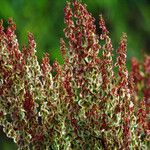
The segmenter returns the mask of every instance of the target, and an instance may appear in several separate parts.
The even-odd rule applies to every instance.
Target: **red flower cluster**
[[[150,111],[150,56],[145,55],[143,63],[139,63],[137,59],[135,58],[133,58],[131,62],[132,66],[131,69],[131,73],[134,79],[135,88],[135,92],[137,96],[136,96],[135,100],[137,101],[137,105],[139,105],[138,114],[139,119],[139,124],[141,124],[143,130],[149,134],[150,136],[150,115],[149,117]],[[147,123],[148,121],[148,125]]]

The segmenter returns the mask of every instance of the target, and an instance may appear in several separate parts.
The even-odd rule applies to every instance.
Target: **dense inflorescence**
[[[31,149],[40,150],[47,149],[62,150],[95,149],[93,150],[102,149],[108,150],[113,149],[139,149],[147,150],[150,140],[150,118],[149,114],[150,100],[150,56],[145,56],[144,64],[140,64],[136,59],[132,59],[132,69],[130,74],[126,67],[127,35],[123,32],[117,52],[118,56],[116,62],[113,62],[113,46],[103,19],[101,14],[99,18],[99,26],[102,31],[100,36],[96,32],[96,27],[94,23],[95,20],[87,10],[86,6],[75,0],[70,4],[68,1],[65,8],[65,17],[64,21],[66,25],[64,31],[66,39],[60,39],[60,48],[64,61],[62,67],[56,60],[51,67],[49,63],[49,55],[46,53],[40,65],[36,56],[36,44],[31,33],[28,34],[28,45],[19,50],[19,44],[15,33],[16,27],[12,19],[8,20],[9,25],[5,30],[3,26],[3,21],[0,22],[0,123],[8,137],[13,138],[19,149]],[[103,40],[103,46],[99,43]]]

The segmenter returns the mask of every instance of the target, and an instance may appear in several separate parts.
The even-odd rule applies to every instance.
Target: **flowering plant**
[[[10,19],[8,28],[4,29],[2,20],[0,24],[0,123],[8,137],[13,138],[19,149],[37,149],[35,150],[52,149],[56,150],[63,149],[67,150],[74,149],[136,149],[147,149],[150,139],[149,109],[150,89],[149,78],[150,72],[150,58],[146,56],[143,71],[135,59],[132,60],[132,70],[129,74],[126,65],[127,38],[125,33],[122,35],[117,53],[118,54],[115,64],[113,61],[113,49],[111,40],[103,19],[101,14],[99,18],[99,25],[102,31],[101,35],[96,35],[96,27],[94,23],[95,20],[87,10],[85,5],[76,0],[74,0],[71,5],[68,1],[65,8],[65,20],[66,27],[64,31],[67,40],[60,39],[60,48],[65,63],[61,67],[56,60],[51,67],[49,63],[49,58],[47,53],[39,65],[36,55],[36,44],[31,33],[28,34],[28,45],[23,47],[20,52],[17,37],[15,33],[16,27],[12,19]],[[101,45],[99,41],[104,41]],[[117,68],[117,72],[113,71]]]

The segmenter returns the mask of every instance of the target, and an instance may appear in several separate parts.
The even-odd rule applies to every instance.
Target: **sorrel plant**
[[[85,5],[76,0],[71,3],[67,2],[64,10],[65,14],[64,21],[66,25],[64,31],[66,39],[60,39],[60,50],[65,63],[61,66],[56,60],[51,66],[49,63],[49,56],[47,53],[39,65],[36,54],[36,44],[31,33],[28,34],[28,45],[23,47],[20,51],[16,34],[15,33],[16,27],[12,19],[8,20],[9,26],[6,28],[3,27],[3,21],[0,22],[0,123],[3,127],[3,130],[9,138],[13,138],[19,149],[26,150],[26,149],[45,150],[77,150],[81,149],[86,150],[99,150],[103,149],[108,150],[112,149],[121,150],[138,150],[136,149],[144,150],[148,149],[150,138],[150,118],[149,114],[150,98],[150,57],[146,55],[143,66],[135,59],[132,60],[132,71],[129,73],[126,66],[127,37],[124,32],[121,38],[119,46],[117,50],[118,55],[115,63],[113,60],[113,51],[114,51],[110,37],[101,14],[99,18],[99,26],[101,30],[101,35],[96,34],[96,27],[94,23],[95,20],[87,10]]]

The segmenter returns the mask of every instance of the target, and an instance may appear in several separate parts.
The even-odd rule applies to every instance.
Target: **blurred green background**
[[[59,47],[59,39],[64,36],[63,32],[63,28],[65,27],[63,18],[64,16],[64,9],[66,0],[0,0],[0,19],[4,19],[5,24],[8,18],[12,17],[17,25],[17,29],[16,33],[20,44],[21,49],[22,45],[27,43],[27,32],[29,31],[33,33],[35,37],[37,44],[37,54],[40,62],[45,52],[48,52],[52,61],[56,58],[62,64],[62,58],[60,54]],[[102,14],[106,22],[107,27],[110,32],[110,37],[112,38],[113,44],[114,49],[116,50],[122,32],[126,32],[128,36],[128,55],[127,59],[129,68],[129,62],[132,56],[139,58],[137,59],[142,59],[143,53],[150,53],[150,45],[149,47],[150,39],[150,0],[81,0],[86,3],[88,9],[96,19],[96,24],[98,28],[98,18],[99,14]],[[1,126],[0,137],[0,150],[17,150],[16,146],[13,142],[13,140],[8,139],[2,131],[2,127]]]

